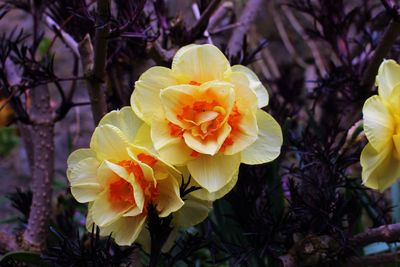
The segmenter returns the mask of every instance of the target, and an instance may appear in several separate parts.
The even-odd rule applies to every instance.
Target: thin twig
[[[370,229],[362,233],[356,235],[349,240],[349,244],[352,246],[357,247],[361,247],[372,243],[379,242],[391,242],[398,241],[400,238],[400,223],[395,224],[385,225],[384,225],[377,228]]]
[[[209,21],[211,17],[214,13],[219,5],[221,1],[222,0],[212,0],[200,17],[194,26],[189,30],[190,34],[193,38],[195,38],[204,32],[207,28]]]
[[[255,19],[260,8],[263,1],[261,0],[249,0],[243,10],[239,20],[240,25],[237,29],[233,31],[232,35],[229,40],[228,45],[227,51],[229,52],[230,57],[238,57],[238,56],[242,50],[243,45],[244,37],[250,28],[252,23]]]
[[[97,0],[97,16],[96,23],[95,42],[94,53],[90,40],[90,36],[87,34],[79,45],[79,51],[82,58],[82,62],[84,73],[87,75],[89,96],[92,104],[91,106],[95,125],[97,125],[100,120],[107,112],[107,107],[105,95],[102,86],[104,79],[107,55],[108,40],[110,31],[109,21],[110,15],[110,0]]]
[[[370,61],[365,70],[361,80],[361,86],[364,88],[369,90],[374,84],[377,72],[380,65],[385,56],[387,55],[397,38],[400,33],[400,22],[396,21],[397,20],[392,20],[382,37],[378,45],[375,50],[373,55]]]

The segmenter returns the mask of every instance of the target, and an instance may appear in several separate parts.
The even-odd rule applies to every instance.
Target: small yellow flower
[[[78,149],[69,156],[67,175],[71,185],[71,192],[78,202],[89,203],[89,208],[87,222],[88,226],[94,223],[99,226],[101,235],[107,235],[112,234],[117,244],[122,245],[130,245],[137,239],[142,231],[147,215],[147,208],[150,203],[155,204],[159,217],[165,217],[181,208],[184,204],[179,194],[179,186],[178,182],[181,178],[180,172],[176,169],[163,161],[147,149],[136,145],[136,136],[145,139],[144,135],[136,135],[142,123],[129,106],[120,110],[108,113],[100,122],[93,134],[89,149]]]
[[[375,95],[366,100],[363,109],[364,131],[369,142],[362,151],[360,160],[362,168],[362,178],[365,186],[383,191],[395,182],[400,176],[400,66],[394,60],[385,60],[380,66],[376,80],[378,87],[378,95]]]
[[[219,49],[212,45],[189,45],[180,49],[174,57],[171,69],[163,67],[152,67],[143,74],[136,83],[131,99],[131,104],[135,112],[146,124],[140,131],[150,132],[153,145],[162,158],[172,164],[179,166],[186,166],[197,184],[204,189],[197,192],[196,197],[211,200],[223,196],[235,185],[237,178],[237,173],[240,163],[253,164],[265,163],[273,160],[279,155],[282,142],[282,133],[279,124],[267,113],[262,110],[268,103],[269,97],[266,89],[251,70],[241,65],[230,66],[229,62]]]

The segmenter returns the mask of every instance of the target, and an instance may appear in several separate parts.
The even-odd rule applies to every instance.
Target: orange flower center
[[[117,164],[125,168],[128,172],[133,174],[135,179],[135,183],[139,184],[143,192],[144,198],[144,208],[143,213],[146,214],[148,205],[152,202],[157,199],[159,195],[159,191],[157,185],[155,185],[153,181],[148,181],[145,177],[142,169],[140,165],[130,160],[124,160],[117,163]],[[109,185],[109,199],[112,204],[117,206],[126,205],[136,205],[134,197],[134,193],[132,185],[124,179],[120,177],[117,181],[114,182]],[[157,159],[149,155],[141,153],[136,157],[142,162],[151,167],[153,167],[157,163]]]

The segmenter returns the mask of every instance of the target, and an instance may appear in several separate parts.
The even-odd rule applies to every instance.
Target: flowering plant
[[[363,108],[364,130],[366,136],[369,142],[362,151],[360,161],[362,168],[362,178],[365,186],[382,191],[394,183],[400,176],[400,130],[399,126],[400,120],[400,67],[394,60],[385,60],[380,66],[376,80],[378,87],[378,94],[367,99]]]
[[[273,160],[279,155],[283,139],[280,126],[270,115],[261,109],[267,105],[269,99],[267,90],[251,70],[241,65],[230,66],[229,62],[219,49],[212,45],[189,45],[180,49],[176,54],[173,60],[171,69],[163,67],[152,67],[143,74],[136,83],[131,99],[131,104],[137,116],[144,120],[145,124],[141,130],[150,132],[152,143],[161,158],[175,165],[187,166],[188,170],[195,181],[204,190],[197,192],[196,197],[210,200],[221,197],[231,189],[236,182],[237,171],[241,162],[248,164],[256,164],[265,163]]]

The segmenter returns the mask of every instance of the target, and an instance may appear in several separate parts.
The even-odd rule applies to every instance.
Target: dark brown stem
[[[362,233],[356,235],[349,240],[350,245],[354,247],[360,247],[376,242],[391,242],[398,241],[400,238],[400,223],[396,223],[398,224],[384,225],[377,228],[370,229]]]
[[[87,77],[89,95],[91,102],[92,112],[95,125],[97,125],[100,120],[107,112],[107,108],[106,99],[102,85],[104,82],[105,71],[107,55],[108,40],[110,31],[109,21],[110,15],[110,0],[97,0],[97,17],[96,22],[95,43],[94,52],[91,44],[89,35],[86,36],[79,45],[79,50],[81,57],[84,72]]]
[[[380,65],[385,56],[387,55],[397,38],[400,33],[400,22],[393,20],[389,25],[382,37],[378,45],[375,50],[373,55],[362,77],[361,82],[362,87],[366,89],[370,89],[373,85]]]
[[[255,19],[263,1],[264,0],[249,0],[243,10],[241,15],[239,19],[240,24],[233,32],[228,43],[228,49],[227,47],[228,52],[231,57],[237,57],[242,50],[244,37],[249,30],[252,23]]]
[[[33,124],[31,128],[31,137],[33,145],[33,156],[32,183],[31,187],[33,194],[32,204],[26,229],[23,235],[23,245],[33,250],[40,250],[44,248],[51,208],[52,180],[54,169],[54,128],[53,115],[51,111],[49,90],[47,85],[41,85],[31,90],[31,99],[32,103],[31,112],[31,117]]]
[[[383,264],[400,262],[400,251],[399,251],[392,253],[388,253],[373,255],[358,257],[351,257],[347,266],[356,267],[363,267],[368,266],[379,265],[381,266]]]
[[[194,39],[207,29],[208,24],[211,17],[214,13],[218,7],[221,1],[222,0],[213,0],[201,15],[201,16],[194,26],[190,29],[190,30],[191,35]]]

